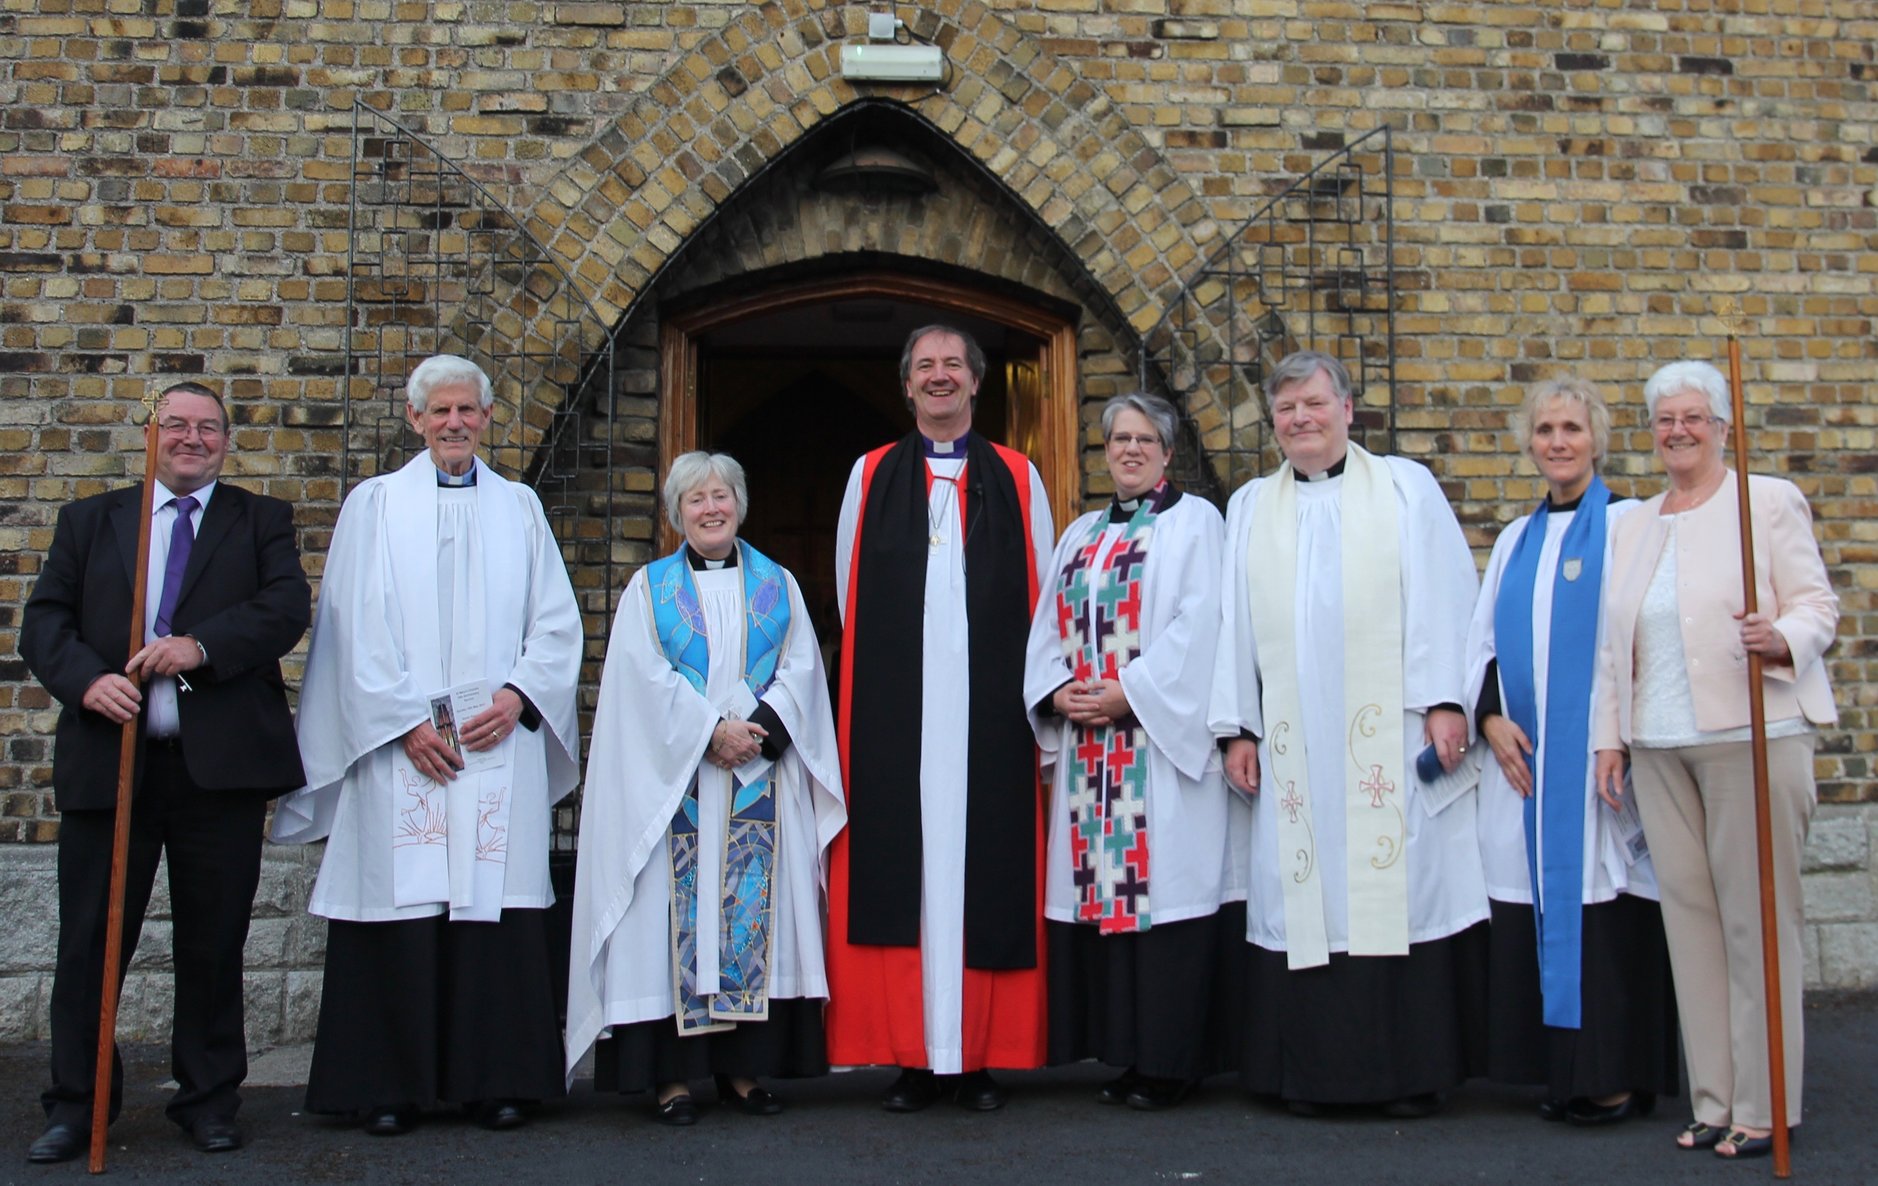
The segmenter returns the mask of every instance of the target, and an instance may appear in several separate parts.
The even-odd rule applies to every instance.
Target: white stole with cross
[[[1386,463],[1351,443],[1341,483],[1341,553],[1344,660],[1342,675],[1344,778],[1341,789],[1320,788],[1326,810],[1340,797],[1344,814],[1350,955],[1406,955],[1409,945],[1405,815],[1409,773],[1404,764],[1403,641],[1399,507]],[[1260,670],[1263,746],[1271,780],[1259,792],[1276,797],[1277,842],[1284,896],[1287,965],[1294,969],[1322,966],[1330,958],[1323,883],[1313,825],[1314,802],[1303,724],[1300,667],[1314,658],[1299,653],[1297,627],[1299,515],[1295,472],[1287,462],[1261,491],[1253,512],[1249,599]]]

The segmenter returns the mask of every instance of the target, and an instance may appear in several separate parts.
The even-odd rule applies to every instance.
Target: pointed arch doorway
[[[660,455],[663,463],[693,448],[728,452],[745,466],[752,502],[742,535],[795,573],[825,639],[833,634],[835,526],[850,467],[861,453],[904,435],[912,426],[897,372],[905,335],[920,325],[943,321],[971,332],[985,350],[988,365],[974,417],[975,431],[1027,454],[1039,469],[1059,524],[1072,516],[1081,503],[1074,311],[957,281],[880,270],[770,285],[758,292],[708,299],[661,314]],[[678,535],[665,526],[666,549],[677,546]]]

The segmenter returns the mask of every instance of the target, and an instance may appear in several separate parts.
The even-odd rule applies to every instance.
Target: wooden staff
[[[89,1154],[89,1172],[103,1173],[115,1050],[115,1027],[119,995],[134,772],[141,735],[141,712],[122,725],[110,877]],[[146,450],[128,640],[127,658],[142,649],[158,442],[157,415],[159,406],[154,395],[146,395]],[[128,678],[141,692],[142,678],[133,672]]]
[[[1766,728],[1762,681],[1762,656],[1750,650],[1747,655],[1762,940],[1765,1008],[1771,1092],[1774,1176],[1785,1179],[1791,1174],[1787,1114],[1782,1003]],[[1739,340],[1731,328],[1728,339],[1729,374],[1732,400],[1734,461],[1737,476],[1744,610],[1747,615],[1758,612],[1750,510],[1748,457]]]

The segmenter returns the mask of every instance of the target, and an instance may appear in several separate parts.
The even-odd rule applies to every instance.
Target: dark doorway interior
[[[917,326],[944,321],[975,335],[989,360],[973,423],[988,439],[1006,444],[1009,431],[1007,364],[1036,358],[1041,341],[998,324],[903,301],[837,300],[766,314],[702,333],[697,341],[697,447],[730,453],[745,466],[751,510],[740,534],[795,573],[825,644],[837,633],[834,578],[835,529],[845,485],[855,458],[903,435],[913,427],[897,376],[904,336]]]

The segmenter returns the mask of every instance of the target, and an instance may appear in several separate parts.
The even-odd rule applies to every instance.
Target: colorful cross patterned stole
[[[1533,793],[1524,800],[1524,820],[1538,944],[1544,1024],[1573,1030],[1581,1026],[1582,900],[1590,702],[1595,674],[1609,491],[1595,474],[1561,540],[1551,599],[1544,720],[1539,719],[1534,656],[1534,592],[1551,508],[1543,502],[1528,522],[1504,570],[1495,604],[1495,648],[1506,715],[1534,741],[1544,762]]]
[[[724,837],[703,837],[699,829],[698,781],[695,777],[672,820],[670,847],[674,990],[678,1031],[686,1035],[730,1028],[739,1021],[766,1021],[771,950],[772,881],[778,832],[772,767],[749,786],[732,779],[731,808]],[[783,569],[741,540],[738,544],[746,626],[742,640],[719,640],[720,645],[739,645],[743,658],[742,679],[752,696],[760,698],[772,683],[790,629],[791,615]],[[684,548],[648,566],[654,623],[664,655],[702,696],[706,691],[711,643]],[[715,986],[701,986],[698,954],[699,864],[700,845],[721,844],[723,856]]]
[[[1137,722],[1092,728],[1075,726],[1067,777],[1071,851],[1079,921],[1097,923],[1103,935],[1150,930],[1146,735]],[[1144,497],[1120,533],[1103,544],[1112,519],[1098,516],[1060,574],[1056,610],[1063,651],[1076,680],[1113,679],[1141,652],[1142,581],[1157,515],[1179,496],[1164,480]]]

